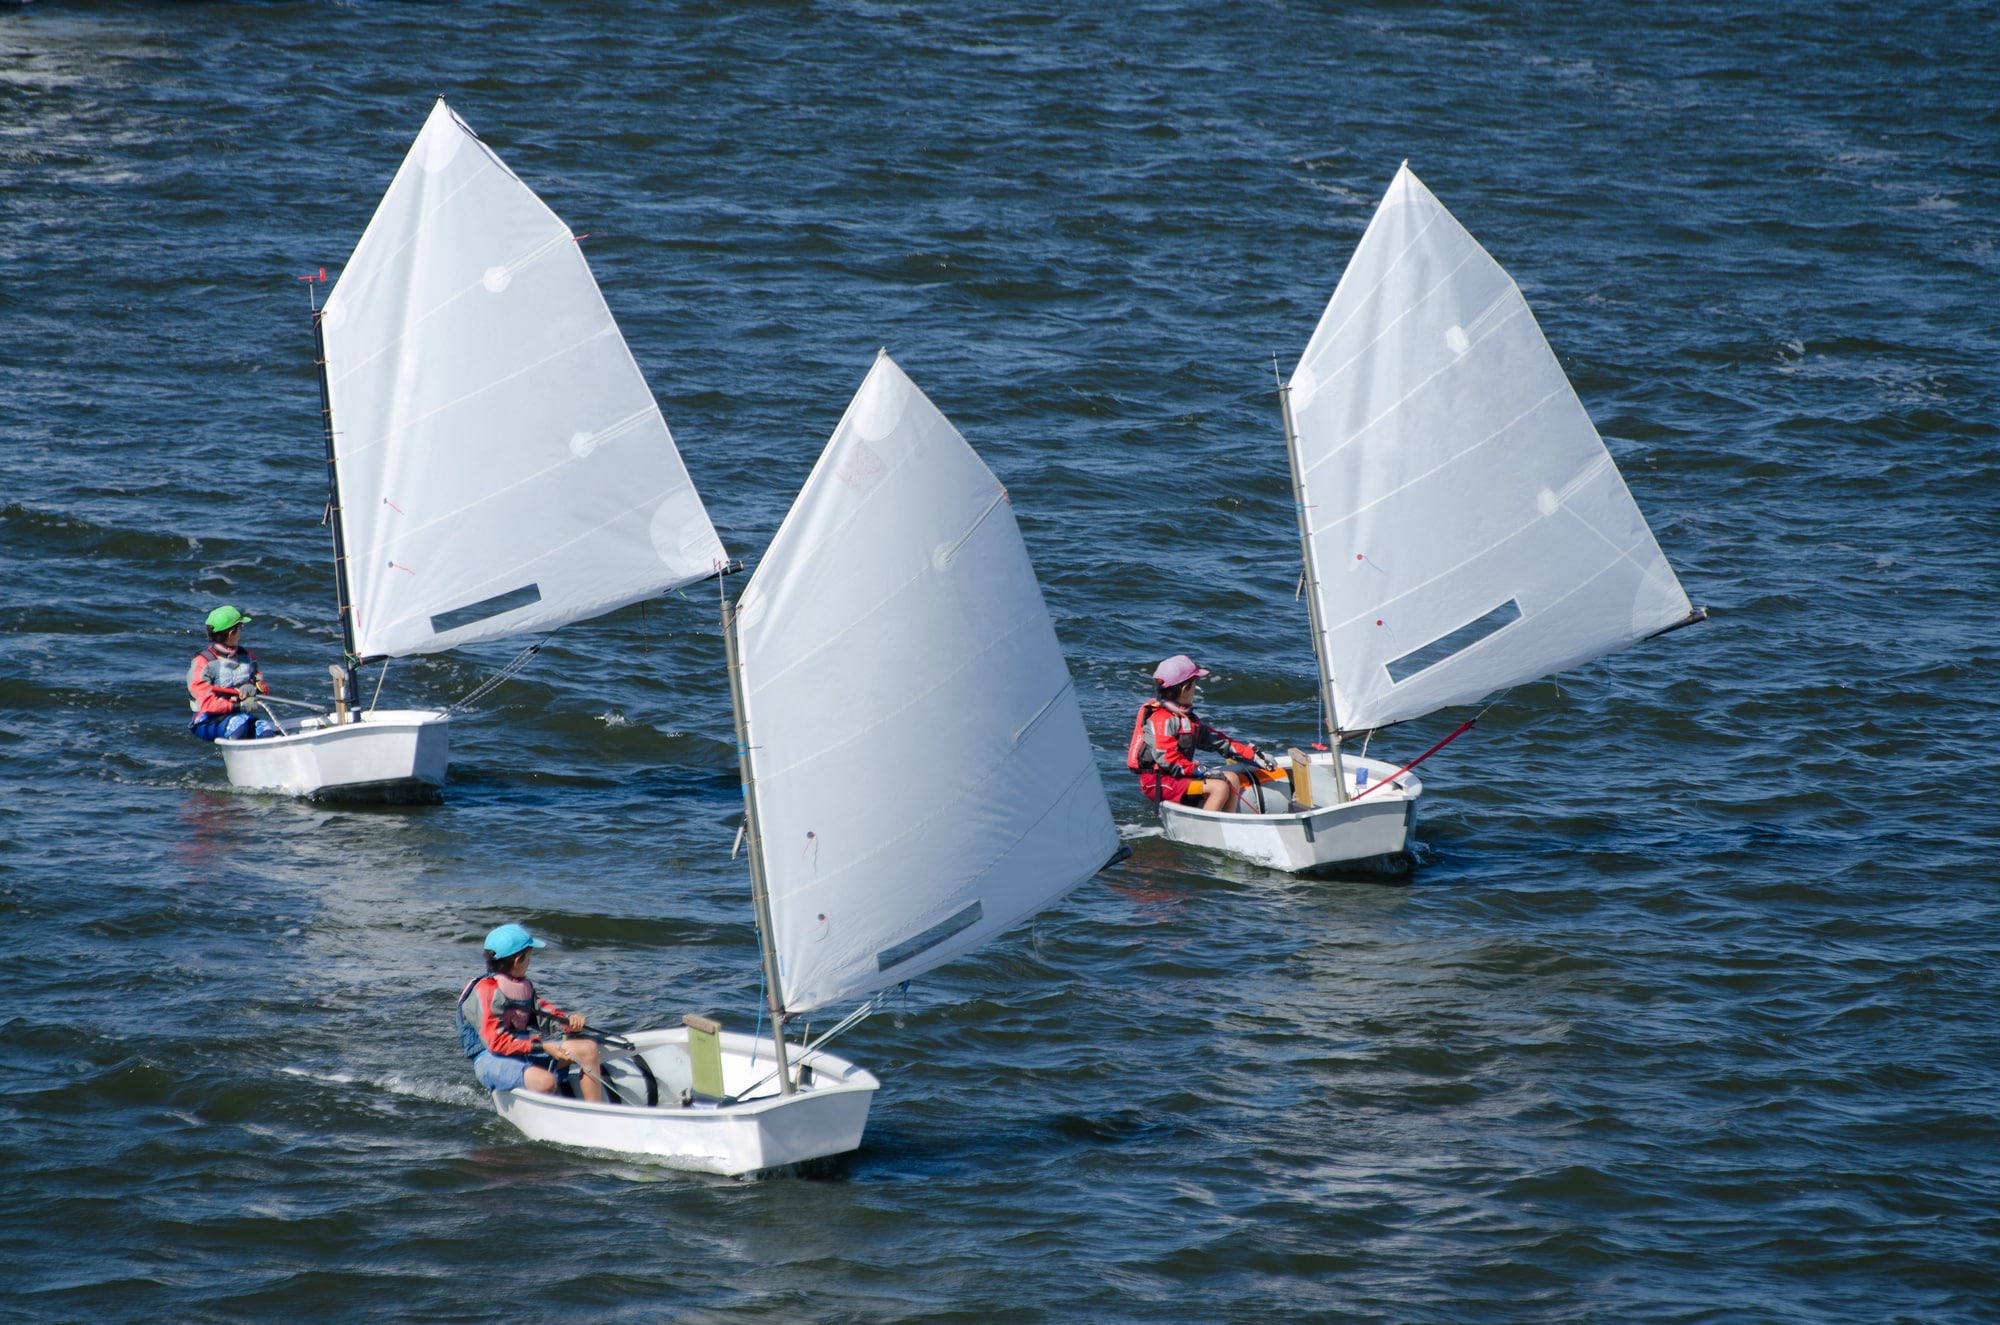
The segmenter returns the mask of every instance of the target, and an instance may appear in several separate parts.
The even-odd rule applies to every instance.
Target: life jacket
[[[477,991],[482,982],[491,979],[496,985],[491,1005],[495,1017],[503,1029],[517,1035],[527,1035],[533,1028],[540,1009],[532,982],[488,971],[476,977],[466,985],[458,999],[457,1009],[462,1049],[468,1059],[488,1050],[479,1032],[481,1013]]]
[[[1141,705],[1128,748],[1127,768],[1136,773],[1156,773],[1183,778],[1195,764],[1194,753],[1199,748],[1225,750],[1246,761],[1257,758],[1254,747],[1235,740],[1202,722],[1191,709],[1181,709],[1154,697]]]
[[[222,652],[219,645],[211,643],[195,655],[189,671],[190,709],[198,715],[204,712],[203,704],[215,687],[240,690],[251,684],[258,671],[255,655],[241,645],[232,653]]]
[[[1149,699],[1140,706],[1128,747],[1127,768],[1134,772],[1162,772],[1179,777],[1177,770],[1192,764],[1191,751],[1194,723],[1189,720],[1184,727],[1178,719],[1191,719],[1193,715],[1173,709],[1158,699]],[[1178,758],[1178,764],[1170,765],[1162,756],[1169,753]]]

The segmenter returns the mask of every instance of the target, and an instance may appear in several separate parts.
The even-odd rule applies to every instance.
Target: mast
[[[1298,444],[1289,405],[1289,386],[1280,376],[1274,356],[1273,366],[1280,403],[1295,510],[1298,522],[1312,641],[1318,673],[1323,714],[1333,755],[1337,802],[1345,802],[1349,797],[1339,756],[1341,737],[1330,670],[1324,649],[1317,568],[1310,537],[1310,517],[1304,491]]]
[[[776,1064],[782,1095],[790,1096],[796,1090],[788,1066],[784,1027],[784,1009],[756,806],[754,773],[734,611],[724,588],[721,609],[743,794],[753,902],[767,996],[773,1022]]]
[[[356,654],[343,527],[343,517],[331,416],[330,393],[323,328],[323,310],[315,308],[312,317],[329,489],[327,516],[332,532],[339,623],[342,635],[344,684],[336,683],[337,698],[357,694],[355,672],[360,661]]]

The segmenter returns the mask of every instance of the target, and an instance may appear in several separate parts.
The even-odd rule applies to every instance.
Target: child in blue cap
[[[539,998],[525,974],[534,949],[547,946],[519,924],[507,923],[492,930],[484,941],[486,973],[469,982],[457,1000],[462,1045],[480,1083],[496,1091],[523,1088],[540,1093],[555,1093],[561,1080],[574,1072],[581,1074],[577,1085],[583,1099],[598,1103],[604,1099],[598,1044],[588,1039],[547,1041],[538,1034],[538,1026],[552,1022],[571,1033],[582,1032],[587,1021],[583,1015],[568,1013]]]

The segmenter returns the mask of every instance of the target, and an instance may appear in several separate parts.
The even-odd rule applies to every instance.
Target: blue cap
[[[527,949],[546,947],[544,942],[531,936],[523,926],[509,922],[494,929],[486,936],[483,947],[496,959],[504,959],[514,956]]]

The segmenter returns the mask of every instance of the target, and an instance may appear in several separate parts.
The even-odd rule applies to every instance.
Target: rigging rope
[[[532,658],[562,627],[558,627],[525,648],[490,677],[444,710],[447,716],[474,711],[471,706],[505,681],[523,669]]]
[[[1468,730],[1475,726],[1478,719],[1475,717],[1464,722],[1450,734],[1435,744],[1423,754],[1388,777],[1377,781],[1350,797],[1350,803],[1371,794],[1382,786],[1393,783],[1398,778],[1423,762]]]
[[[828,1041],[886,1005],[891,995],[900,990],[907,991],[909,981],[904,981],[898,985],[880,991],[821,1035],[817,1041],[803,1046],[795,1065],[804,1068],[813,1055],[821,1053]],[[758,1080],[735,1097],[738,1102],[746,1102],[754,1097],[754,1092],[772,1081],[777,1074],[775,1069]],[[760,1007],[758,1043],[761,1039],[762,1012]],[[777,1034],[783,1034],[783,1027],[777,1027]]]
[[[893,987],[881,990],[809,1045],[803,1047],[800,1062],[804,1063],[806,1057],[822,1051],[825,1044],[839,1034],[886,1006],[890,997],[898,991],[906,993],[910,982],[906,980]]]

